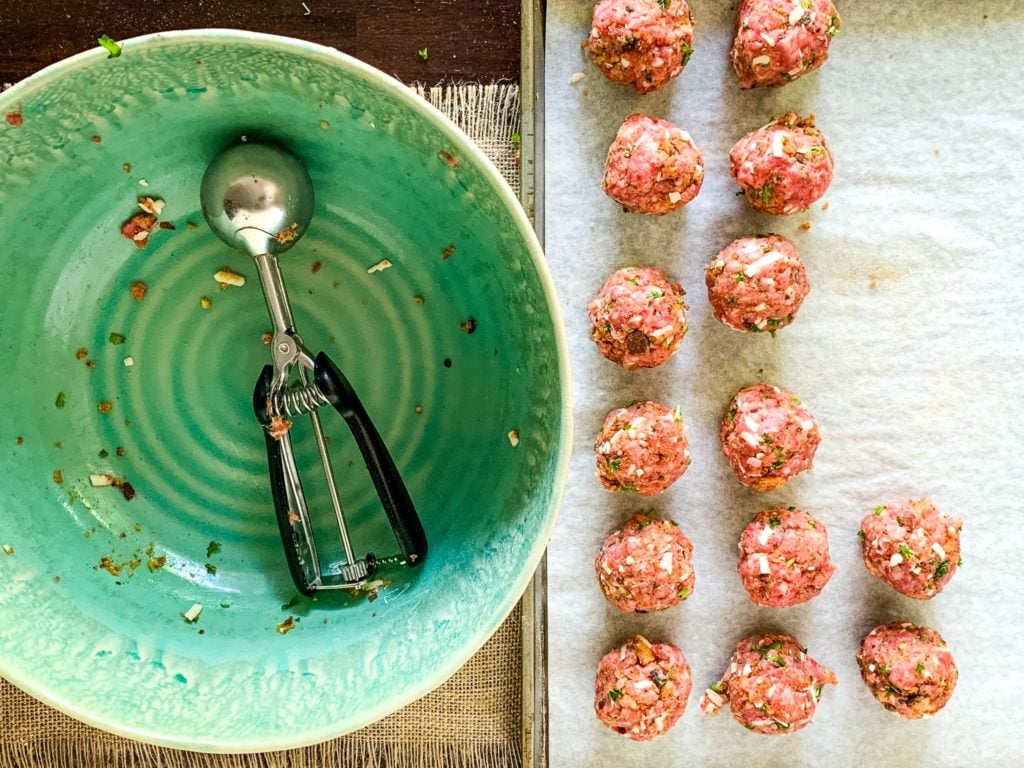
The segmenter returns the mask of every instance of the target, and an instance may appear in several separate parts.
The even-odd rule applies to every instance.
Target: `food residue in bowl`
[[[138,248],[145,248],[148,243],[148,238],[157,225],[157,217],[151,213],[140,212],[133,215],[121,225],[121,231],[122,236],[134,242]]]
[[[213,277],[220,284],[222,289],[228,286],[241,287],[245,285],[246,280],[244,276],[228,268],[222,268],[215,273]]]
[[[203,610],[203,605],[199,603],[194,603],[188,610],[183,612],[180,614],[186,622],[191,624],[196,622]]]

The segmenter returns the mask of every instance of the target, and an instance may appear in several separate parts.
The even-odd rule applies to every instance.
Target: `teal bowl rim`
[[[512,217],[527,246],[531,260],[539,276],[555,332],[562,407],[561,416],[563,426],[555,472],[555,494],[544,525],[519,576],[479,632],[416,685],[366,708],[360,720],[351,720],[336,727],[298,734],[293,738],[283,738],[240,745],[234,742],[196,744],[165,737],[157,730],[129,728],[99,712],[83,709],[59,692],[41,688],[0,657],[0,676],[40,701],[83,722],[124,737],[170,748],[228,753],[275,751],[317,744],[356,731],[400,709],[442,685],[481,648],[511,612],[530,582],[550,540],[564,495],[572,449],[573,432],[571,375],[565,327],[554,284],[538,239],[520,203],[505,179],[477,145],[453,122],[407,86],[379,70],[336,49],[296,38],[238,30],[210,28],[152,33],[120,41],[128,57],[132,49],[164,41],[204,42],[239,41],[303,54],[361,75],[406,105],[447,134],[463,153],[474,159]],[[16,104],[22,91],[46,85],[66,73],[91,64],[108,55],[102,48],[96,48],[71,56],[34,73],[0,95],[0,111]]]

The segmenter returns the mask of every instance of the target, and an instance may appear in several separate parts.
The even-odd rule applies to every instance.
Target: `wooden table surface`
[[[0,0],[0,83],[14,82],[60,59],[95,46],[97,38],[105,34],[117,40],[152,32],[199,27],[229,27],[296,37],[334,47],[359,58],[404,81],[434,84],[444,81],[488,82],[518,80],[520,63],[519,0],[304,0],[173,0],[169,2],[127,2],[123,0],[45,0],[41,4],[22,0]],[[426,48],[426,61],[417,53]]]

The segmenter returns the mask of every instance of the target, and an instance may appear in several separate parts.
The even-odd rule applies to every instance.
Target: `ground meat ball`
[[[778,488],[798,473],[812,468],[813,458],[820,441],[820,433],[814,418],[797,397],[780,388],[766,384],[756,384],[740,390],[729,405],[720,425],[720,437],[723,451],[740,483],[759,491],[768,491]]]
[[[737,645],[728,668],[720,681],[709,687],[701,697],[700,706],[707,714],[716,714],[728,701],[734,718],[746,728],[765,735],[788,734],[802,729],[811,722],[824,685],[838,683],[835,674],[808,656],[806,650],[791,636],[776,634],[757,634],[746,638]]]
[[[900,593],[916,599],[929,599],[941,592],[956,571],[960,560],[960,531],[963,523],[960,519],[945,516],[927,498],[880,506],[863,518],[859,532],[864,562],[870,573],[889,584]]]
[[[738,8],[734,42],[730,54],[741,88],[784,85],[820,67],[827,59],[831,40],[841,27],[841,20],[831,0],[743,0]]]
[[[680,74],[688,62],[692,52],[693,25],[688,4],[683,0],[603,0],[595,8],[591,33],[585,44],[599,70],[611,81],[632,86],[641,94],[652,92]]]
[[[607,195],[622,205],[626,211],[650,214],[664,214],[679,208],[691,201],[699,193],[704,175],[702,154],[688,133],[667,121],[634,113],[623,123],[609,149],[605,165],[603,186]]]
[[[778,234],[738,239],[721,251],[706,269],[705,278],[709,299],[715,318],[735,329],[741,331],[774,333],[793,321],[810,289],[803,261],[791,242]]]
[[[635,515],[620,528],[609,535],[595,558],[595,568],[601,589],[606,598],[622,611],[639,613],[660,610],[679,604],[691,594],[695,580],[692,564],[692,544],[673,521],[660,519],[652,514],[640,513]]]
[[[679,407],[674,410],[658,403],[647,401],[611,411],[606,418],[595,445],[598,476],[603,486],[610,491],[633,491],[645,496],[655,495],[665,490],[685,472],[691,462],[685,427]]]
[[[833,155],[825,139],[815,126],[813,115],[802,119],[794,113],[788,113],[765,126],[746,135],[735,144],[730,153],[731,173],[743,191],[748,202],[756,209],[766,213],[787,215],[803,211],[824,195],[832,179],[834,164]]]
[[[602,658],[598,666],[595,688],[595,711],[600,721],[617,732],[637,741],[650,740],[667,732],[683,715],[692,686],[691,671],[682,650],[669,644],[651,643],[640,635],[631,638],[621,647],[610,652]]]
[[[941,635],[934,629],[916,626],[906,622],[896,622],[876,627],[865,637],[857,657],[864,682],[877,700],[887,709],[907,719],[916,719],[933,715],[944,707],[952,695],[958,679],[958,670],[951,653]]]
[[[607,280],[588,308],[592,328],[591,335],[603,356],[629,370],[656,367],[667,361],[675,352],[687,331],[687,306],[684,300],[685,293],[679,284],[671,282],[660,269],[628,267],[614,272]]]
[[[791,507],[762,510],[743,532],[740,539],[738,570],[744,587],[755,604],[767,607],[787,607],[806,602],[820,593],[837,569],[829,556],[827,530],[821,522],[802,509]]]

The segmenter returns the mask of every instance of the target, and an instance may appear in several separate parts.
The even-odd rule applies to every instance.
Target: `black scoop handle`
[[[319,352],[314,361],[314,383],[346,422],[358,446],[406,563],[412,567],[420,565],[426,557],[428,546],[426,535],[412,499],[385,444],[348,380],[324,352]]]
[[[253,400],[254,410],[258,419],[263,426],[267,453],[271,489],[278,526],[290,573],[296,587],[304,596],[312,596],[316,590],[311,587],[303,563],[302,546],[291,519],[285,476],[284,460],[280,441],[272,437],[267,428],[270,420],[267,405],[273,378],[273,367],[268,365],[264,367],[254,389]]]

